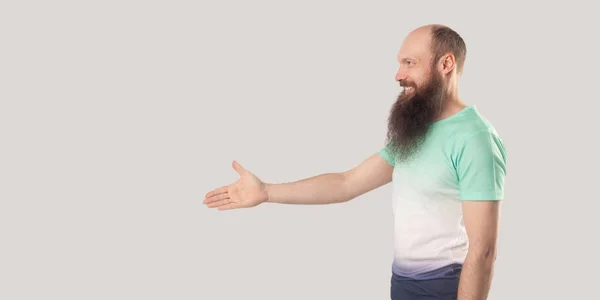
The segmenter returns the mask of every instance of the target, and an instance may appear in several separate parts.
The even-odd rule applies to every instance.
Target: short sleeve
[[[390,148],[390,146],[389,142],[386,146],[381,149],[378,153],[383,159],[387,161],[390,165],[395,166],[395,161],[394,157],[391,152],[389,146]]]
[[[455,164],[459,187],[461,200],[502,200],[504,196],[504,185],[506,173],[506,152],[502,141],[498,135],[493,132],[487,131],[481,131],[467,138],[458,146]]]

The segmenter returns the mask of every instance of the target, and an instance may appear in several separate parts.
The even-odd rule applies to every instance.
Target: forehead
[[[430,46],[431,38],[429,32],[421,30],[419,31],[415,31],[406,36],[401,46],[397,56],[398,61],[403,61],[401,60],[407,59],[426,60],[430,59],[431,53]]]

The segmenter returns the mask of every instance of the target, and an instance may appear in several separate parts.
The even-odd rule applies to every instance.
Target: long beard
[[[407,160],[417,153],[424,141],[431,125],[439,116],[443,109],[445,87],[441,75],[434,73],[424,87],[418,87],[410,83],[403,84],[406,86],[413,86],[414,92],[408,95],[401,93],[392,107],[388,119],[388,125],[387,142],[390,144],[392,152],[399,161]]]

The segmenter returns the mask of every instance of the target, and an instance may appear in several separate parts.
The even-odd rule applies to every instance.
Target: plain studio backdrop
[[[394,79],[397,52],[408,31],[428,23],[443,23],[457,30],[466,40],[468,55],[460,89],[462,98],[492,121],[507,145],[508,165],[496,271],[489,299],[590,299],[596,296],[598,207],[598,70],[597,19],[594,10],[572,1],[560,5],[500,2],[494,4],[409,1],[2,1],[0,11],[0,299],[388,299],[392,257],[391,184],[343,204],[320,206],[293,206],[265,204],[255,208],[222,212],[203,206],[204,193],[238,179],[230,163],[235,159],[266,182],[289,182],[327,172],[345,171],[383,147],[387,114],[400,89]]]

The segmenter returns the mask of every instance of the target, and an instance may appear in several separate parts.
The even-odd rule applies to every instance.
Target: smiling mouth
[[[407,94],[412,93],[414,90],[414,88],[412,87],[404,87],[404,93]]]

